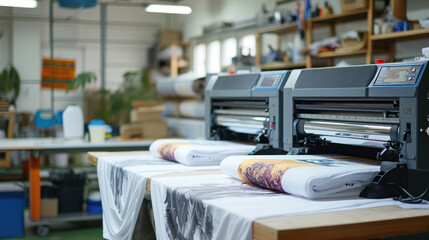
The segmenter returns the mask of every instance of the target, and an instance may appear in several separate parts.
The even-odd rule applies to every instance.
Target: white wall
[[[41,66],[42,57],[50,57],[49,30],[49,0],[40,0],[36,9],[25,9],[0,7],[0,31],[4,32],[0,42],[0,68],[2,69],[6,63],[11,62],[16,66],[21,76],[22,83],[20,95],[17,102],[17,111],[33,111],[42,108],[50,109],[50,90],[40,90]],[[147,49],[156,43],[156,36],[159,31],[166,28],[179,27],[174,21],[162,14],[146,13],[143,7],[129,6],[114,6],[108,5],[107,10],[106,80],[106,88],[115,89],[121,84],[123,72],[141,69],[148,65]],[[61,8],[54,2],[54,57],[76,59],[76,74],[85,71],[94,71],[98,77],[97,83],[90,87],[100,87],[100,7],[79,10]],[[83,106],[83,92],[79,91],[69,93],[59,90],[55,90],[55,111],[63,109],[71,102]]]

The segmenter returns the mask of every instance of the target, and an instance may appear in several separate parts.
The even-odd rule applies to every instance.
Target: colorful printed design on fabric
[[[296,167],[311,167],[320,166],[314,164],[288,159],[249,159],[244,161],[240,164],[238,169],[238,173],[241,179],[247,182],[264,187],[269,189],[278,190],[284,192],[281,183],[283,175],[288,169]]]
[[[180,143],[170,142],[172,143],[167,143],[161,144],[158,148],[158,152],[160,156],[164,159],[172,161],[176,161],[175,156],[174,158],[174,153],[177,148],[184,145],[192,145],[194,144],[184,143]]]

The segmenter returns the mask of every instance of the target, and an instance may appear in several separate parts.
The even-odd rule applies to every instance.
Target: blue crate
[[[97,214],[102,214],[102,207],[101,200],[96,201],[92,200],[87,200],[87,209],[88,213]]]
[[[21,237],[25,235],[24,228],[24,193],[21,189],[15,190],[16,189],[11,190],[8,186],[3,188],[3,185],[0,189],[0,238],[17,237]]]

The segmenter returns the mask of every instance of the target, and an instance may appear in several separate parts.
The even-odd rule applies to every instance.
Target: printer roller
[[[348,138],[366,140],[364,141],[393,142],[397,142],[399,138],[399,126],[397,125],[374,124],[364,123],[358,123],[335,121],[329,121],[307,120],[300,119],[296,121],[296,129],[299,134],[315,135],[320,136],[335,137],[335,139]]]
[[[225,127],[232,131],[240,133],[253,134],[259,134],[265,126],[265,122],[267,122],[270,120],[266,117],[258,116],[242,116],[236,115],[238,116],[230,115],[214,115],[213,119],[215,124]]]

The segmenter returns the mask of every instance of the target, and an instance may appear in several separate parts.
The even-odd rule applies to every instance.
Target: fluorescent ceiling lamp
[[[37,1],[35,0],[0,0],[0,6],[9,7],[14,7],[29,8],[33,8],[37,7]]]
[[[177,5],[173,5],[153,4],[149,4],[145,9],[146,12],[162,13],[177,14],[189,14],[193,11],[192,10],[189,6]]]

